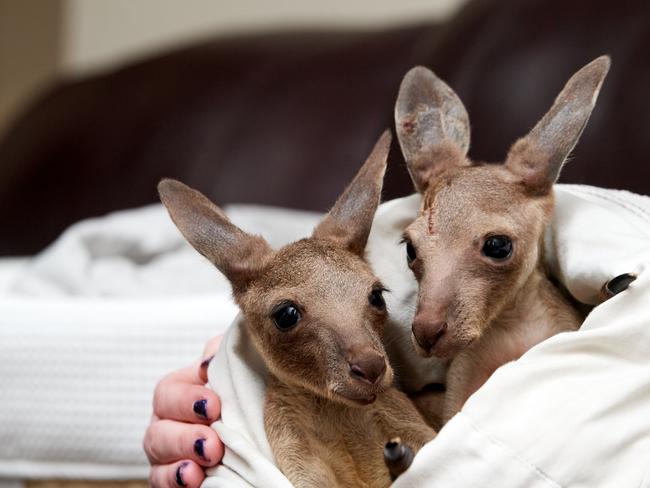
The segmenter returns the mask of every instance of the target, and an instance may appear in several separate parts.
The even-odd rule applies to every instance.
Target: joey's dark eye
[[[383,289],[377,288],[378,289],[373,289],[369,295],[368,299],[370,304],[374,307],[380,310],[384,310],[386,305],[383,296]]]
[[[273,310],[272,317],[277,328],[283,331],[289,330],[297,324],[301,320],[301,315],[296,306],[292,303],[284,303]]]
[[[416,257],[416,252],[414,247],[410,241],[406,241],[406,246],[407,262],[409,265],[415,261]]]
[[[482,250],[483,255],[495,260],[503,260],[509,257],[512,252],[512,243],[509,237],[501,235],[487,237],[485,241]]]

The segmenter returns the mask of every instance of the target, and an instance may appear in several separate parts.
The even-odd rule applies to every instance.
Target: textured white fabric
[[[225,330],[237,313],[228,283],[213,267],[186,244],[160,204],[79,223],[68,230],[55,244],[34,259],[0,259],[0,478],[146,478],[149,468],[142,449],[142,438],[150,417],[153,387],[162,376],[199,358],[207,339]],[[227,212],[240,227],[262,234],[276,246],[308,234],[319,217],[313,213],[247,206],[228,207]]]
[[[153,387],[163,375],[196,360],[208,338],[224,330],[237,311],[226,296],[206,296],[195,298],[118,300],[84,298],[58,299],[12,297],[0,299],[0,465],[0,476],[29,477],[125,478],[146,477],[148,466],[141,447],[143,434],[150,416]]]
[[[485,385],[471,397],[461,412],[445,426],[436,440],[426,445],[407,472],[394,486],[402,488],[418,486],[447,487],[486,486],[512,487],[633,488],[650,486],[650,342],[650,258],[638,269],[640,276],[627,290],[594,309],[578,333],[566,333],[552,338],[533,348],[518,361],[501,367]]]
[[[82,221],[70,227],[47,249],[25,264],[20,274],[9,286],[11,292],[23,295],[52,297],[63,296],[139,297],[169,295],[230,294],[230,286],[226,279],[203,259],[182,237],[162,205],[158,204],[132,210],[117,212],[104,217]],[[250,205],[233,205],[225,208],[229,217],[244,230],[264,235],[272,246],[278,246],[304,236],[310,232],[319,215],[314,213]]]
[[[529,350],[522,358],[499,369],[485,385],[471,397],[461,412],[417,455],[411,469],[399,479],[395,486],[476,487],[650,487],[650,273],[650,199],[629,193],[580,186],[558,185],[555,219],[547,235],[547,252],[552,268],[571,293],[586,303],[597,304],[599,291],[606,281],[626,271],[640,274],[628,290],[594,309],[580,331],[558,335]],[[209,367],[210,384],[223,399],[222,419],[213,425],[227,443],[224,465],[216,468],[204,482],[205,488],[250,486],[267,487],[289,487],[287,479],[274,467],[263,425],[264,369],[247,336],[240,320],[229,331],[224,345]],[[392,291],[387,296],[393,328],[403,327],[408,335],[417,286],[404,265],[404,249],[398,243],[403,227],[417,215],[417,195],[381,205],[368,245],[368,255],[375,270]],[[431,372],[414,360],[413,375],[421,374],[425,381],[440,375],[440,367]]]
[[[0,479],[0,488],[23,488],[26,484],[21,480],[4,479]]]

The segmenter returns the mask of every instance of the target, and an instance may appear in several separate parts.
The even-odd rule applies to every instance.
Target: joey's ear
[[[412,179],[417,190],[422,193],[427,189],[432,179],[444,170],[456,165],[467,165],[466,155],[469,147],[470,135],[469,119],[464,106],[455,92],[427,68],[419,66],[410,70],[402,80],[395,108],[395,122],[398,139]]]
[[[386,130],[382,135],[374,147],[368,158],[353,180],[336,202],[334,206],[315,229],[312,236],[318,239],[326,239],[341,244],[354,253],[363,256],[364,251],[371,228],[374,215],[380,200],[383,180],[386,168],[388,153],[390,148],[391,136],[390,131]]]
[[[572,76],[555,100],[552,107],[530,132],[527,136],[518,140],[511,148],[504,165],[520,179],[530,192],[537,194],[545,194],[549,192],[559,176],[560,171],[566,159],[579,140],[595,105],[602,84],[610,66],[610,56],[601,56],[585,66]]]
[[[230,222],[223,211],[202,194],[178,181],[164,178],[158,185],[160,199],[167,209],[173,221],[188,242],[200,253],[214,264],[230,281],[235,291],[243,289],[263,265],[273,251],[262,237],[247,234]]]

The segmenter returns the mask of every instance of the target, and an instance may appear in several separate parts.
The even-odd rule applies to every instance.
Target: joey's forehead
[[[417,227],[429,235],[466,233],[473,230],[478,231],[484,228],[516,226],[525,215],[523,208],[525,201],[521,192],[508,182],[501,168],[479,167],[466,169],[444,176],[431,189],[424,198]]]
[[[345,295],[359,292],[366,293],[365,288],[374,282],[374,277],[368,266],[359,258],[347,252],[324,247],[303,245],[291,247],[280,251],[266,269],[264,274],[256,283],[261,291],[270,292],[285,290],[294,293],[311,293],[322,296]]]

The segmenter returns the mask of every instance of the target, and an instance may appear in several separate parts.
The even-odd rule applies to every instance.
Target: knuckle
[[[163,459],[163,449],[161,448],[161,444],[156,442],[152,442],[150,445],[149,451],[150,453],[150,457],[154,465],[155,464]]]
[[[151,465],[159,464],[164,459],[164,443],[159,442],[160,438],[157,427],[157,424],[153,424],[147,429],[143,443],[144,449]]]
[[[155,466],[150,470],[149,477],[149,486],[153,488],[162,488],[170,486],[174,486],[169,484],[167,477],[164,472],[168,470],[168,466]]]
[[[155,488],[159,488],[160,484],[159,486],[156,482],[156,478],[154,474],[154,469],[151,469],[149,473],[148,479],[148,483],[150,487]]]
[[[152,442],[151,435],[152,437],[151,430],[151,426],[149,426],[146,431],[144,436],[142,446],[143,444],[143,449],[151,465],[152,464],[153,464],[152,454],[151,450]]]
[[[153,396],[153,400],[154,414],[158,414],[157,410],[159,410],[159,407],[162,400],[164,387],[162,380],[156,386],[154,390]]]
[[[153,397],[153,408],[154,414],[160,416],[161,411],[164,409],[165,401],[168,396],[169,392],[170,381],[169,376],[159,381],[154,390]]]

